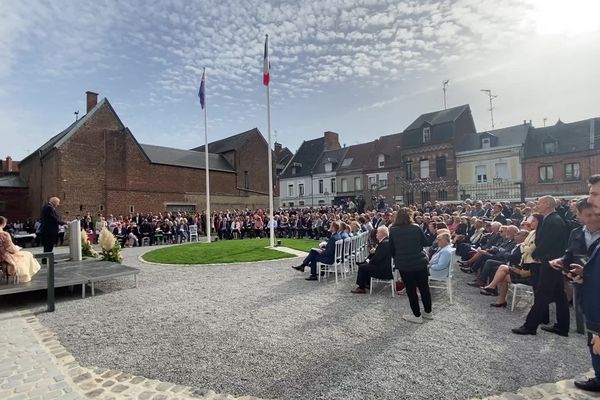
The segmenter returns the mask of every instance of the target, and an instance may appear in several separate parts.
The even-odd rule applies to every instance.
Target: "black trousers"
[[[356,283],[359,288],[363,288],[369,287],[371,277],[381,279],[392,279],[393,277],[391,270],[391,265],[364,264],[360,266],[358,270]]]
[[[429,275],[428,270],[424,268],[423,270],[406,272],[400,271],[401,278],[405,285],[406,291],[413,314],[417,317],[421,316],[419,301],[417,293],[417,289],[418,287],[425,312],[430,313],[432,310],[432,302],[429,284]]]
[[[569,333],[570,323],[569,306],[564,287],[564,279],[562,273],[552,268],[546,263],[542,263],[540,267],[537,288],[534,293],[534,303],[528,315],[524,326],[529,330],[536,331],[539,325],[543,323],[545,318],[547,317],[548,307],[552,302],[556,303],[556,314],[557,320],[555,326],[558,331],[565,333]]]
[[[56,235],[42,235],[41,240],[44,252],[53,252],[53,249],[58,239],[58,231]]]
[[[536,299],[540,281],[540,273],[542,264],[538,263],[532,263],[530,264],[525,264],[524,267],[528,267],[531,272],[530,281],[533,289],[534,295],[534,299]],[[543,312],[542,324],[549,324],[549,307],[547,307]]]

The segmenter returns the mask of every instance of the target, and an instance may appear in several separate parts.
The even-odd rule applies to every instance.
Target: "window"
[[[423,143],[429,143],[431,140],[431,128],[429,127],[424,127],[423,130]]]
[[[440,201],[444,201],[448,200],[448,194],[446,190],[438,190],[437,195],[437,200]]]
[[[324,192],[324,184],[322,179],[321,178],[318,182],[318,193],[321,194]]]
[[[445,177],[447,173],[446,168],[446,156],[436,157],[436,172],[438,177]]]
[[[355,177],[354,180],[354,190],[361,190],[362,188],[361,182],[361,178],[359,177]]]
[[[375,176],[370,176],[368,177],[369,183],[369,187],[373,187],[373,185],[376,185],[377,181],[377,177]]]
[[[83,211],[83,206],[84,205],[80,204],[79,209],[79,211]]]
[[[540,182],[549,182],[553,181],[554,177],[553,172],[553,166],[542,166],[540,167],[539,168],[539,176]]]
[[[293,197],[294,195],[294,188],[293,184],[289,184],[288,187],[288,197]]]
[[[482,149],[486,148],[490,148],[490,138],[488,137],[484,137],[486,138],[481,138],[481,147]]]
[[[479,183],[486,183],[487,181],[487,166],[485,165],[480,165],[475,167],[475,172],[476,182]]]
[[[129,213],[134,213],[134,209],[135,209],[133,205],[130,205],[129,208]]]
[[[421,194],[421,202],[424,203],[428,201],[430,201],[430,193],[427,191],[422,191]]]
[[[288,205],[290,207],[294,207],[294,202],[289,202]]]
[[[385,155],[381,154],[378,157],[378,166],[379,168],[383,168],[385,165]]]
[[[303,201],[299,201],[299,206],[304,206],[305,204],[305,202]]]
[[[341,181],[341,192],[348,192],[348,182],[346,178],[342,178]]]
[[[414,178],[413,171],[413,162],[411,161],[407,161],[405,167],[405,176],[407,180],[411,180]]]
[[[300,184],[299,185],[299,195],[300,197],[304,196],[305,192],[304,194],[304,184],[302,183]]]
[[[379,178],[378,185],[380,189],[382,189],[386,188],[388,184],[388,182],[387,178],[381,178],[380,180]]]
[[[295,166],[293,166],[291,170],[292,174],[292,175],[296,175],[297,171],[297,167]]]
[[[580,178],[580,164],[578,163],[569,163],[565,164],[565,180],[573,181],[581,179]]]
[[[346,167],[350,166],[353,160],[353,158],[345,158],[342,163],[341,165],[342,167]]]
[[[327,162],[326,164],[325,162],[325,172],[331,172],[332,170],[332,164],[331,162]]]
[[[495,166],[495,178],[498,179],[509,179],[510,177],[508,171],[508,165],[505,161],[501,163],[496,163]]]
[[[102,212],[104,211],[104,205],[99,205],[99,211]]]
[[[250,187],[250,180],[249,176],[248,171],[244,171],[244,187],[245,189],[249,189]]]
[[[544,143],[543,144],[543,153],[545,154],[549,154],[556,153],[557,151],[557,142],[555,141],[549,141]]]
[[[421,160],[420,163],[420,178],[422,179],[429,178],[429,160],[425,159],[427,160]]]
[[[337,179],[333,178],[331,180],[331,193],[336,193],[337,189],[336,191],[336,180]]]
[[[414,192],[410,191],[408,191],[405,196],[406,200],[405,204],[409,205],[415,203]]]

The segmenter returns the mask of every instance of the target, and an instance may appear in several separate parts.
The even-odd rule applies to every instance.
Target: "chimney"
[[[590,120],[590,142],[589,147],[592,151],[595,147],[595,119],[593,118],[591,119]]]
[[[338,149],[340,148],[339,139],[339,134],[331,131],[325,131],[324,134],[325,150],[331,150]]]
[[[13,162],[11,157],[9,156],[7,156],[3,170],[5,170],[2,172],[6,172],[8,173],[13,172]]]
[[[278,153],[282,151],[282,144],[281,144],[277,142],[275,142],[274,147],[275,152]]]
[[[97,105],[98,93],[93,92],[89,91],[86,91],[86,105],[87,103],[86,109],[86,113],[88,113]]]
[[[525,120],[523,120],[523,124],[526,125],[527,125],[527,121]]]

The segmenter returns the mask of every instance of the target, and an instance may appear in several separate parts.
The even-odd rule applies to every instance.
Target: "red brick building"
[[[533,198],[545,195],[550,195],[570,197],[588,194],[587,180],[590,175],[600,173],[600,146],[598,142],[600,131],[600,117],[569,123],[564,123],[559,120],[555,125],[541,128],[531,128],[528,133],[524,147],[523,166],[524,185],[527,198]]]
[[[10,222],[25,221],[29,216],[22,205],[27,202],[28,194],[27,186],[20,177],[18,171],[19,162],[12,160],[9,156],[4,160],[0,160],[0,215],[5,216]]]
[[[41,207],[51,195],[62,198],[61,212],[67,219],[83,213],[124,214],[132,212],[191,211],[205,210],[205,154],[201,151],[176,149],[139,143],[128,128],[124,125],[107,99],[97,102],[97,94],[87,91],[87,114],[48,141],[33,153],[20,162],[21,179],[27,184],[29,196],[25,206],[28,215],[37,216]],[[209,156],[211,199],[211,209],[216,210],[229,208],[264,207],[268,205],[268,170],[263,160],[267,160],[268,145],[258,130],[254,129],[227,139],[209,144]]]

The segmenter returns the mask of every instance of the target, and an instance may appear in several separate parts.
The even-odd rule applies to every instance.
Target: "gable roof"
[[[222,139],[208,144],[208,148],[210,153],[224,153],[229,151],[238,149],[243,146],[250,136],[257,133],[262,136],[258,128],[254,128],[247,131]],[[193,151],[198,151],[203,152],[206,145],[201,145],[201,146],[191,149]]]
[[[432,126],[450,122],[454,122],[463,112],[470,109],[469,105],[465,104],[460,106],[432,112],[421,115],[404,130],[407,131],[420,128],[426,123]]]
[[[325,147],[325,137],[320,137],[320,138],[304,141],[294,156],[281,174],[282,179],[294,177],[310,175],[316,163]],[[292,174],[292,166],[296,166],[296,174]]]
[[[118,121],[123,126],[121,121],[107,99],[103,98],[100,102],[98,102],[94,108],[81,118],[71,124],[67,128],[51,138],[36,150],[23,159],[23,161],[37,154],[42,158],[55,148],[58,148],[72,137],[77,131],[81,127],[100,109],[105,105],[107,105]]]
[[[160,146],[145,144],[140,144],[141,148],[148,158],[151,163],[174,166],[201,169],[205,169],[205,156],[204,152],[178,149]],[[209,153],[209,166],[210,170],[215,170],[229,172],[236,172],[229,163],[222,155]]]
[[[372,142],[363,143],[349,146],[345,155],[336,170],[338,173],[342,173],[354,170],[360,170],[362,173],[362,169],[366,167],[370,159],[375,146],[376,141],[370,141]]]
[[[489,136],[493,139],[490,148],[508,146],[520,146],[524,144],[529,130],[531,128],[531,124],[527,123],[517,125],[493,130],[480,132],[466,136],[462,142],[457,145],[456,151],[468,151],[479,150],[481,149],[481,145],[480,141],[482,137]]]
[[[565,123],[559,120],[556,125],[539,128],[531,128],[525,142],[524,157],[529,157],[544,156],[543,147],[543,143],[550,141],[557,141],[557,150],[554,154],[559,154],[590,150],[591,134],[592,126],[594,129],[593,142],[594,144],[593,149],[600,149],[600,117],[593,118],[569,123]]]
[[[323,151],[321,155],[315,164],[312,172],[316,174],[321,173],[326,173],[325,168],[325,164],[329,162],[334,163],[332,171],[336,171],[341,164],[347,152],[347,148],[343,147],[343,148],[331,150]]]
[[[294,154],[286,147],[282,147],[279,151],[275,150],[274,152],[274,156],[277,164],[282,165],[285,167],[292,158]]]
[[[388,168],[402,164],[401,149],[403,138],[401,133],[392,134],[383,136],[374,141],[374,145],[370,156],[365,167],[369,169],[379,168],[379,155],[382,154],[385,156],[385,168]]]

